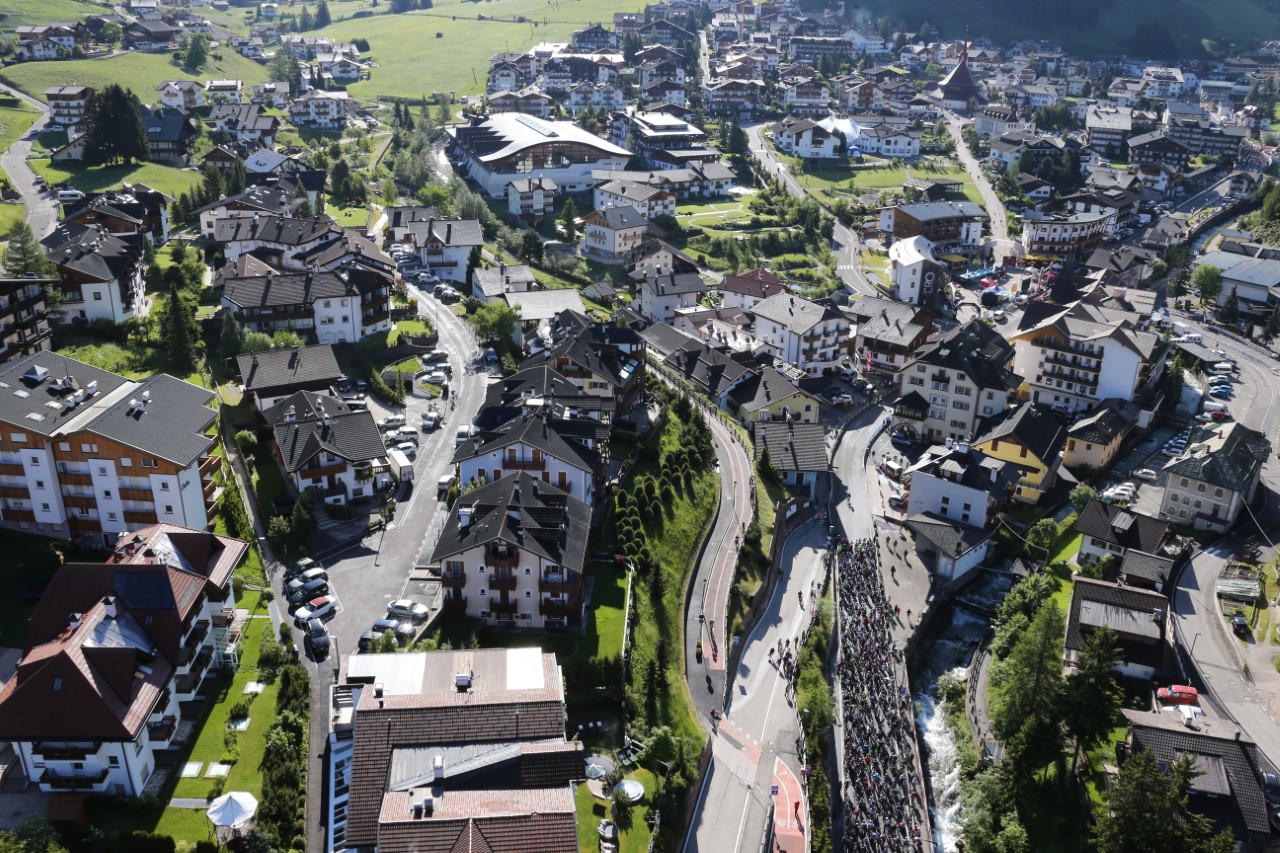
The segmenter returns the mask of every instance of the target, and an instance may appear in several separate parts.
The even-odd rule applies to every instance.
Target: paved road
[[[956,154],[976,184],[990,218],[990,233],[993,240],[1003,241],[1009,239],[1004,207],[996,195],[980,164],[969,150],[963,139],[961,131],[965,121],[959,116],[948,112],[946,119],[949,132],[955,144]]]
[[[690,600],[686,613],[686,677],[691,697],[704,726],[709,732],[712,708],[723,708],[726,679],[726,610],[739,550],[735,537],[739,536],[752,519],[751,487],[754,481],[749,457],[736,432],[716,418],[710,419],[722,485],[719,514],[700,563],[690,586]],[[700,640],[703,652],[702,661],[697,660],[696,647]]]
[[[1217,543],[1195,556],[1181,575],[1173,597],[1174,625],[1178,645],[1192,662],[1215,702],[1252,738],[1271,765],[1280,768],[1280,678],[1270,664],[1271,652],[1265,636],[1251,637],[1243,644],[1226,632],[1215,595],[1216,582],[1229,556],[1239,553],[1245,537],[1258,534],[1259,529],[1247,512],[1238,533]],[[1227,351],[1241,366],[1241,381],[1236,384],[1236,397],[1229,402],[1232,413],[1241,423],[1263,432],[1270,440],[1273,452],[1280,448],[1280,409],[1275,392],[1280,364],[1259,349],[1218,333],[1214,327],[1199,328],[1206,344]],[[1258,494],[1250,509],[1263,530],[1263,543],[1275,543],[1280,535],[1280,476],[1275,459],[1267,460]],[[1243,666],[1248,660],[1252,679],[1244,678]],[[1279,612],[1272,604],[1273,625]]]
[[[38,238],[42,238],[53,230],[58,220],[59,206],[55,198],[35,184],[36,175],[26,161],[31,152],[32,142],[48,122],[48,110],[45,104],[16,89],[0,84],[1,91],[18,98],[41,111],[41,115],[34,123],[26,135],[13,143],[8,150],[0,153],[0,166],[12,181],[15,189],[21,194],[26,205],[26,220]]]
[[[389,600],[422,593],[426,585],[409,577],[412,567],[428,559],[446,515],[444,504],[437,501],[436,483],[444,473],[453,471],[456,427],[472,421],[483,402],[489,375],[465,370],[480,356],[473,337],[463,321],[438,301],[410,286],[411,294],[417,298],[420,312],[440,331],[440,348],[449,352],[454,376],[452,392],[458,402],[456,411],[447,411],[443,427],[420,437],[419,449],[415,462],[415,484],[408,494],[401,496],[394,521],[385,532],[378,532],[340,553],[321,557],[343,609],[329,624],[334,651],[328,660],[318,664],[307,661],[313,675],[313,710],[311,724],[311,756],[308,792],[307,850],[322,850],[324,828],[323,793],[323,762],[328,726],[328,690],[334,679],[340,655],[355,652],[358,638],[375,620],[384,616]],[[423,398],[411,397],[404,411],[409,423],[417,425],[429,403]]]
[[[703,779],[684,850],[688,853],[716,851],[744,851],[760,849],[770,815],[773,784],[788,794],[776,814],[775,835],[793,853],[803,853],[805,839],[794,822],[794,801],[798,788],[791,781],[800,771],[796,747],[800,727],[785,681],[770,659],[769,651],[785,639],[797,643],[810,620],[810,612],[800,606],[798,593],[803,591],[807,604],[813,588],[824,576],[825,529],[810,521],[794,532],[784,544],[780,561],[785,568],[755,629],[746,639],[725,718],[717,726],[712,739],[712,761]],[[807,802],[800,809],[801,816],[808,816]]]

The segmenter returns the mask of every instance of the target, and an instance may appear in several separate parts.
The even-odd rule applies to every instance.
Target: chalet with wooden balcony
[[[525,409],[541,411],[544,406],[550,406],[551,416],[558,418],[588,418],[606,426],[613,424],[616,404],[613,399],[584,389],[545,362],[525,368],[488,386],[486,401],[481,411],[508,409],[512,416],[523,414]]]
[[[109,234],[122,238],[140,234],[154,245],[164,245],[169,239],[169,207],[176,199],[160,191],[143,184],[126,184],[120,188],[103,192],[81,202],[67,205],[65,219],[88,226],[101,224]]]
[[[111,545],[120,533],[160,522],[205,529],[216,513],[221,491],[213,476],[216,471],[213,393],[163,373],[137,382],[44,350],[0,366],[0,526],[56,537],[91,536]]]
[[[238,380],[261,413],[285,398],[299,391],[329,393],[343,375],[330,345],[323,344],[318,346],[300,347],[239,355],[236,360],[239,373]]]
[[[834,309],[788,293],[779,293],[759,301],[751,310],[755,320],[755,335],[769,352],[812,376],[820,376],[837,370],[841,362],[849,355],[852,339],[850,335],[851,325],[847,317]]]
[[[555,419],[545,412],[541,414],[525,413],[490,430],[483,430],[470,442],[459,447],[454,457],[460,480],[493,483],[514,473],[528,473],[591,505],[601,485],[608,466],[608,443],[600,439],[599,424],[588,419]]]
[[[98,319],[106,319],[116,323],[148,314],[150,305],[145,295],[144,268],[144,239],[136,236],[117,237],[101,224],[86,225],[73,221],[65,221],[41,241],[57,273],[62,301],[61,322],[83,324]]]
[[[591,511],[584,502],[545,482],[534,471],[519,471],[461,496],[450,515],[431,559],[440,568],[445,610],[478,618],[488,623],[540,628],[579,624],[583,612],[583,577]]]
[[[297,492],[313,490],[328,503],[345,504],[347,500],[371,496],[378,490],[390,484],[390,476],[383,439],[371,412],[365,410],[308,418],[304,414],[284,412],[274,428],[276,455]]]
[[[546,351],[532,356],[521,365],[522,370],[543,365],[550,366],[584,393],[612,399],[617,412],[624,413],[632,407],[644,392],[646,379],[647,351],[644,338],[633,329],[604,323],[593,322],[583,315],[574,311],[561,311],[550,321],[549,330],[552,343]]]
[[[230,576],[247,551],[248,543],[174,525],[159,524],[121,535],[105,563],[62,565],[31,617],[23,657],[13,678],[0,691],[0,739],[11,742],[26,776],[43,791],[139,797],[159,762],[173,760],[183,744],[177,739],[181,721],[198,719],[204,704],[195,699],[217,676],[222,662],[236,663],[242,615],[237,617]]]
[[[41,351],[50,350],[51,328],[46,301],[46,288],[57,286],[57,281],[50,279],[19,278],[15,279],[0,279],[0,364]]]
[[[249,276],[224,278],[222,304],[233,312],[242,327],[267,334],[288,330],[312,336],[321,344],[356,343],[373,334],[390,329],[390,293],[393,282],[392,275],[350,264],[344,269],[333,271],[313,269],[294,271],[256,270]]]

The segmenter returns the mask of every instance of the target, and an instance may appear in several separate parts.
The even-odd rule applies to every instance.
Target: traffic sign
[[[773,785],[771,791],[771,796],[777,796],[779,793],[779,785]]]

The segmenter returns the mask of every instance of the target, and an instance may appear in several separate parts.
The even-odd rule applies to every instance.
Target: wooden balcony
[[[69,508],[84,508],[93,509],[97,507],[97,499],[93,496],[69,495],[64,495],[63,498],[64,505]],[[12,495],[4,494],[4,490],[0,488],[0,496],[11,497],[26,497],[25,489],[20,494]]]
[[[0,474],[5,474],[17,476],[25,476],[25,470],[22,464],[16,463],[0,463]]]
[[[553,595],[557,594],[567,597],[575,597],[581,594],[581,580],[572,576],[565,576],[552,576],[540,578],[539,583],[539,592]]]
[[[30,495],[28,488],[24,486],[0,486],[0,497],[6,498],[29,499]]]
[[[466,582],[466,576],[465,572],[460,572],[444,571],[441,576],[441,586],[447,590],[461,590],[465,588]]]
[[[158,521],[155,511],[125,511],[124,516],[126,522],[134,523],[153,524]]]
[[[467,597],[461,595],[457,596],[445,596],[443,599],[443,612],[457,614],[465,614],[467,606]]]
[[[520,460],[507,458],[502,460],[503,468],[509,471],[519,471],[528,470],[539,471],[545,469],[546,465],[545,459],[531,460]]]
[[[504,572],[488,575],[487,582],[491,590],[502,591],[515,591],[517,580],[517,574]]]
[[[487,564],[497,568],[512,569],[517,567],[519,560],[519,551],[513,548],[507,548],[500,550],[496,548],[491,548],[487,550],[485,558]]]
[[[54,746],[46,746],[41,743],[35,743],[32,748],[33,757],[39,757],[46,761],[82,761],[97,753],[100,747],[96,746],[84,747]]]
[[[348,462],[342,461],[337,463],[326,465],[322,465],[300,469],[297,473],[298,477],[304,479],[309,479],[322,477],[344,473],[348,467]]]
[[[3,510],[3,518],[8,521],[22,521],[35,522],[34,512],[31,510],[7,509],[7,508]]]
[[[108,768],[103,768],[95,773],[85,774],[61,774],[55,773],[48,768],[44,768],[36,781],[55,790],[82,790],[91,789],[105,782],[108,774]]]
[[[67,522],[71,530],[78,533],[100,533],[102,529],[100,520],[96,519],[76,516],[70,516]]]
[[[560,599],[561,600],[542,599],[539,604],[539,611],[543,616],[558,619],[567,619],[576,616],[579,610],[578,606],[570,600]]]
[[[126,488],[118,489],[121,500],[149,503],[155,502],[155,495],[153,491],[149,489]]]
[[[202,477],[206,475],[211,475],[218,470],[221,461],[219,457],[212,455],[200,457],[198,469]]]
[[[72,473],[60,471],[58,475],[59,482],[63,485],[92,486],[93,484],[92,476],[88,474]],[[0,473],[11,473],[3,470],[5,466],[0,465]],[[15,466],[19,469],[17,473],[21,473],[21,466]]]
[[[503,601],[495,599],[491,599],[487,608],[495,614],[514,616],[518,611],[518,602],[513,600],[511,601]]]

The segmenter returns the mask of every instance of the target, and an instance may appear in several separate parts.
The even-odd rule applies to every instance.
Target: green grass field
[[[45,90],[70,81],[100,89],[113,82],[132,89],[144,103],[153,102],[156,96],[155,87],[166,80],[224,78],[241,79],[247,87],[266,80],[266,68],[233,52],[228,47],[215,52],[223,58],[217,60],[212,56],[198,75],[189,74],[174,64],[168,55],[131,52],[105,59],[89,60],[30,62],[13,65],[0,72],[0,80],[34,97],[43,99]]]
[[[40,24],[56,21],[68,21],[82,19],[89,15],[111,13],[111,4],[91,2],[87,0],[5,0],[0,9],[0,29],[10,31],[19,25]]]
[[[10,204],[0,204],[0,240],[6,239],[10,231],[16,224],[24,219],[26,209],[24,204]]]
[[[201,174],[173,167],[150,163],[136,164],[132,166],[112,166],[92,167],[80,164],[53,164],[49,159],[33,159],[28,163],[51,184],[67,182],[85,192],[98,192],[118,187],[124,182],[145,184],[175,197],[193,188],[201,182]]]
[[[380,3],[373,17],[350,20],[351,15],[366,5],[362,2],[330,3],[334,24],[320,32],[336,39],[366,38],[370,44],[369,57],[378,64],[368,80],[348,87],[353,97],[373,99],[382,94],[414,99],[437,92],[480,93],[484,90],[489,58],[498,52],[523,50],[542,41],[565,41],[572,32],[594,22],[610,22],[614,12],[642,10],[643,0],[506,0],[501,4],[477,4],[451,0],[438,0],[430,10],[398,15],[383,14],[389,3]],[[477,13],[488,17],[499,15],[507,21],[477,20]],[[508,22],[520,16],[538,24]]]
[[[854,170],[847,167],[815,167],[803,170],[793,167],[793,173],[804,187],[829,203],[841,198],[849,198],[869,192],[888,191],[901,193],[903,182],[909,177],[918,178],[938,178],[962,181],[964,194],[969,200],[982,204],[982,198],[967,172],[961,166],[938,166],[927,163],[919,163],[904,167],[894,167],[890,161],[881,161],[883,165],[875,168]]]
[[[17,107],[0,107],[0,149],[7,149],[17,140],[25,134],[33,122],[38,118],[39,113],[35,110],[24,105]]]

